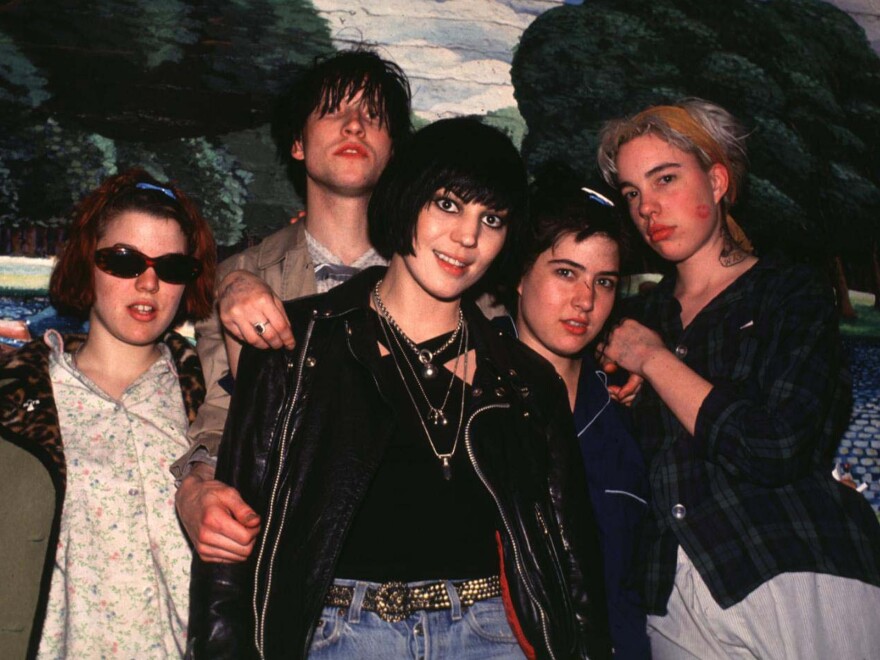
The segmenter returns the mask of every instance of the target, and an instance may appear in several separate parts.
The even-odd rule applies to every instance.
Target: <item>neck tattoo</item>
[[[719,256],[719,262],[724,267],[732,267],[740,263],[747,258],[748,254],[733,238],[725,226],[722,226],[722,230],[723,245],[722,250]]]

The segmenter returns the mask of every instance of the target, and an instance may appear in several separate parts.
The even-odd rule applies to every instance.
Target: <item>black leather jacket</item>
[[[195,658],[305,658],[346,532],[381,460],[395,424],[394,412],[384,398],[376,334],[368,315],[369,291],[385,270],[375,267],[328,293],[285,303],[297,342],[295,353],[244,349],[218,464],[217,477],[236,487],[262,517],[263,527],[250,560],[238,565],[206,564],[195,558],[191,593],[190,646]],[[472,304],[464,308],[478,359],[471,406],[467,413],[463,444],[478,475],[497,504],[504,528],[499,530],[510,597],[523,631],[539,658],[610,657],[598,539],[564,386],[550,365],[527,348],[495,331]]]

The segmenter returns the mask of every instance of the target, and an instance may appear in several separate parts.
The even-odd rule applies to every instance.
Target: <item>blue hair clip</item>
[[[590,188],[586,187],[582,187],[581,190],[587,194],[588,198],[604,206],[614,207],[615,206],[614,202],[607,197],[596,191]]]
[[[177,201],[177,197],[171,189],[146,182],[140,182],[135,184],[135,188],[146,190],[155,190],[161,192],[172,199]]]

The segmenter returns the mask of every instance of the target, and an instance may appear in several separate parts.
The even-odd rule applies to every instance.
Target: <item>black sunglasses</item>
[[[202,267],[200,262],[196,258],[187,255],[171,253],[154,258],[149,257],[132,248],[119,246],[96,249],[95,256],[95,263],[98,268],[111,275],[126,279],[131,279],[139,276],[151,267],[155,270],[157,276],[160,280],[172,284],[184,284],[192,281],[201,273]]]

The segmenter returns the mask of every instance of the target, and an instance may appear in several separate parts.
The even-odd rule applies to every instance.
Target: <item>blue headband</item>
[[[135,188],[146,190],[153,190],[161,192],[173,200],[177,201],[177,197],[171,189],[146,182],[140,182],[135,184]]]

